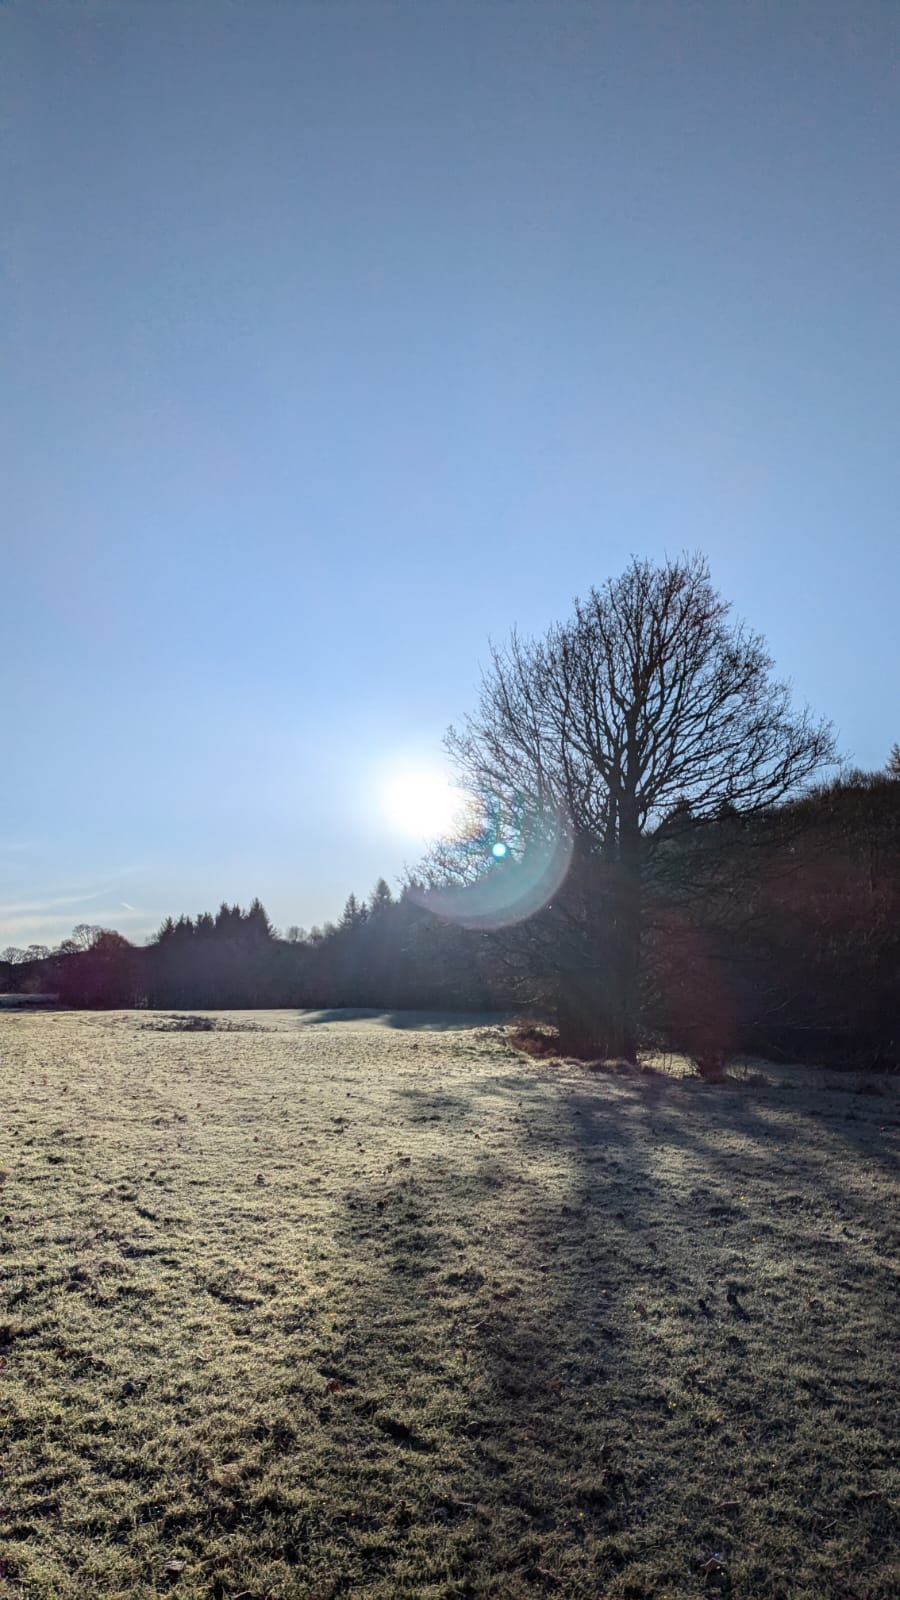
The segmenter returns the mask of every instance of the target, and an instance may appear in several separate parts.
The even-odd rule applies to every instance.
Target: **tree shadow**
[[[407,1520],[390,1519],[398,1573],[414,1547],[422,1592],[479,1596],[551,1592],[629,1596],[753,1590],[774,1597],[786,1561],[811,1593],[835,1594],[817,1535],[827,1506],[847,1500],[847,1466],[828,1449],[843,1432],[856,1441],[851,1476],[880,1468],[887,1445],[880,1409],[891,1389],[887,1346],[858,1388],[842,1366],[850,1340],[866,1340],[888,1285],[855,1237],[841,1244],[841,1323],[815,1285],[834,1249],[822,1236],[824,1210],[834,1231],[847,1216],[874,1226],[868,1206],[827,1175],[832,1150],[790,1101],[651,1074],[581,1080],[527,1064],[519,1074],[494,1073],[445,1091],[403,1090],[408,1105],[441,1107],[433,1148],[410,1127],[405,1154],[383,1183],[356,1188],[338,1225],[339,1242],[355,1274],[359,1329],[344,1353],[355,1408],[349,1438],[370,1472],[367,1494],[389,1482]],[[364,1568],[351,1553],[334,1595],[363,1582]],[[854,1548],[862,1560],[867,1534],[860,1528]]]
[[[379,1022],[386,1027],[405,1031],[446,1032],[498,1026],[507,1020],[504,1014],[493,1012],[442,1012],[369,1008],[333,1008],[300,1013],[307,1026],[370,1020]]]

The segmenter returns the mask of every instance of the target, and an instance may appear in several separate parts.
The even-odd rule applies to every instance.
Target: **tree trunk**
[[[631,809],[623,805],[621,817],[620,851],[614,894],[613,959],[611,964],[614,974],[613,1014],[615,1018],[616,1054],[629,1061],[637,1061],[641,947],[641,843],[637,817],[630,814]]]
[[[637,954],[633,941],[626,942],[620,925],[609,929],[609,942],[603,961],[577,972],[566,972],[561,976],[556,1010],[561,1053],[582,1059],[595,1060],[622,1059],[633,1062],[637,1059],[636,987],[638,967]]]
[[[584,1060],[604,1060],[615,1054],[613,1047],[613,1032],[604,1002],[602,974],[597,969],[590,969],[579,974],[565,973],[557,1005],[557,1021],[561,1054]]]
[[[588,855],[580,862],[571,888],[577,897],[572,908],[580,925],[571,967],[563,959],[557,969],[557,1019],[562,1053],[583,1059],[637,1059],[641,926],[640,838],[636,831],[615,862],[600,862]]]

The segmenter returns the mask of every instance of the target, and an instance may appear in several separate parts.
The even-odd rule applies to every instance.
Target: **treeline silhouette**
[[[803,797],[748,818],[728,809],[695,827],[687,805],[676,806],[655,832],[653,886],[644,922],[639,1034],[645,1046],[687,1051],[700,1061],[741,1050],[844,1067],[897,1068],[900,1058],[897,998],[900,973],[900,776],[895,761],[885,774],[852,773]],[[165,921],[147,945],[136,947],[117,932],[82,925],[57,949],[7,950],[0,965],[0,990],[20,994],[51,993],[68,1006],[194,1009],[277,1007],[478,1010],[510,1010],[558,1021],[560,964],[564,966],[574,907],[589,897],[603,908],[608,891],[603,862],[577,859],[551,904],[523,923],[505,928],[466,928],[426,910],[414,881],[395,896],[382,878],[366,900],[351,894],[338,921],[321,929],[276,931],[260,902]]]
[[[321,1008],[352,1007],[490,1009],[509,1001],[510,995],[492,980],[484,935],[443,926],[416,902],[412,883],[396,897],[382,878],[366,901],[351,893],[339,921],[307,932],[295,927],[280,935],[257,898],[247,910],[223,902],[217,913],[166,919],[145,946],[135,946],[116,931],[82,925],[57,949],[6,950],[0,965],[0,989],[9,993],[55,995],[65,1005],[80,1007],[225,1008],[288,1007]]]
[[[396,899],[383,878],[366,901],[351,894],[337,923],[306,932],[292,927],[283,938],[275,931],[258,899],[246,911],[223,904],[217,914],[166,921],[143,954],[143,987],[148,1005],[181,1007],[254,1007],[258,1006],[432,1008],[494,1005],[498,999],[489,981],[480,974],[481,954],[476,938],[455,937],[459,930],[442,929],[431,915],[415,903],[410,886]]]

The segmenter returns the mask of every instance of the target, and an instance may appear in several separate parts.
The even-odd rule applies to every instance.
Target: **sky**
[[[766,639],[798,699],[834,720],[842,752],[864,768],[882,767],[900,730],[897,669],[900,347],[900,6],[870,1],[395,0],[7,0],[0,8],[0,575],[5,734],[0,769],[0,944],[55,943],[83,920],[144,939],[166,916],[260,896],[277,925],[321,923],[383,874],[394,884],[423,848],[385,793],[439,768],[443,731],[473,708],[490,638],[541,631],[630,559],[703,550],[718,588]]]

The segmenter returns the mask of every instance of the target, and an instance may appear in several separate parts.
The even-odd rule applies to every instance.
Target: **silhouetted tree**
[[[265,908],[257,896],[252,902],[243,920],[244,924],[244,935],[255,941],[271,941],[274,936],[274,930]]]
[[[369,898],[369,908],[370,914],[376,917],[388,911],[395,904],[389,885],[382,876],[377,882]]]
[[[366,906],[358,900],[355,894],[351,892],[346,902],[341,916],[339,925],[340,929],[345,931],[354,929],[360,926],[366,921],[367,915]]]
[[[81,1007],[128,1007],[134,1004],[136,987],[136,952],[129,942],[115,931],[92,928],[90,944],[64,951],[59,962],[59,995],[65,1004]],[[75,939],[66,943],[78,944]]]
[[[70,937],[62,942],[60,948],[63,953],[69,953],[84,952],[90,950],[103,931],[100,927],[83,923],[76,925]]]
[[[535,642],[513,636],[506,648],[493,650],[476,714],[446,740],[463,781],[475,795],[497,796],[508,809],[564,819],[572,837],[573,862],[558,906],[567,934],[557,975],[559,1019],[564,1048],[573,1053],[632,1056],[636,1054],[643,909],[654,854],[666,832],[659,826],[674,809],[695,827],[707,826],[727,808],[748,817],[766,810],[797,790],[834,757],[830,727],[791,709],[789,690],[772,677],[772,661],[760,637],[729,619],[729,607],[712,587],[706,560],[698,556],[653,565],[634,558],[622,576],[575,604],[574,616]]]

